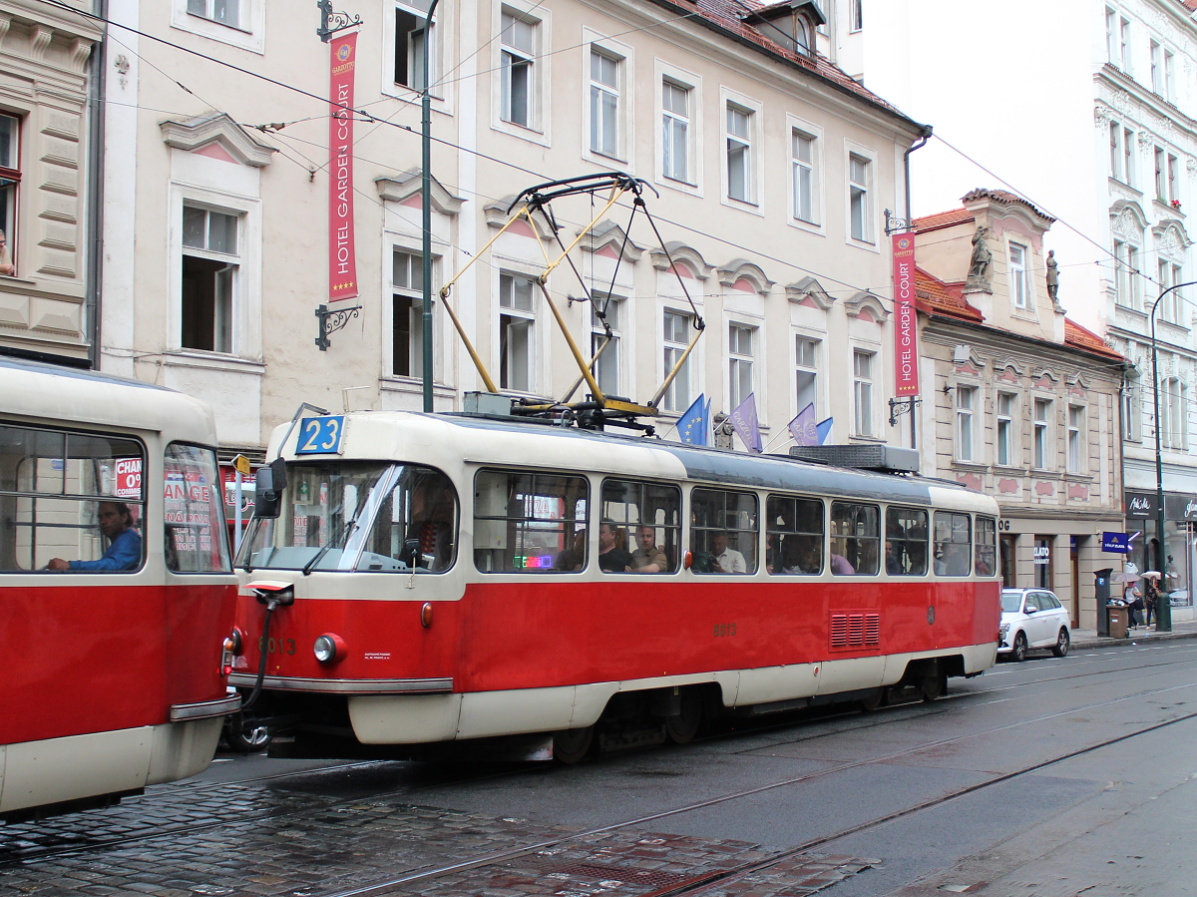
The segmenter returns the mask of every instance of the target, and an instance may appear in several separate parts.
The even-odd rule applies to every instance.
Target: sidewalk
[[[1141,626],[1130,631],[1127,638],[1121,639],[1099,636],[1094,629],[1071,629],[1072,649],[1089,648],[1133,644],[1151,641],[1193,638],[1197,638],[1197,621],[1186,621],[1184,622],[1173,622],[1171,632],[1157,632],[1154,625],[1149,628]]]

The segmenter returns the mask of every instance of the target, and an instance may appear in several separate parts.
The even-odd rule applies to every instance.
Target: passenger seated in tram
[[[625,550],[619,547],[619,529],[613,521],[605,520],[600,524],[599,537],[599,567],[604,572],[630,572],[633,556]]]
[[[854,575],[856,571],[845,555],[845,549],[844,540],[839,539],[832,545],[832,552],[830,556],[830,569],[833,575]]]
[[[747,565],[743,554],[738,550],[728,547],[729,534],[725,531],[718,531],[713,534],[712,540],[710,573],[719,573],[742,574],[747,573]]]
[[[563,550],[556,557],[553,564],[553,570],[572,572],[580,571],[585,561],[586,547],[586,530],[582,529],[574,533],[571,547]]]
[[[637,530],[637,538],[638,546],[631,554],[632,560],[630,566],[631,572],[648,574],[653,573],[670,572],[671,568],[666,553],[656,546],[655,529],[648,525],[641,525]]]
[[[809,536],[794,535],[787,538],[783,546],[784,554],[784,562],[780,572],[790,575],[805,575],[818,574],[821,569],[821,555],[819,542]]]
[[[103,571],[108,572],[132,570],[137,568],[141,560],[141,536],[134,527],[130,508],[123,502],[101,501],[98,506],[99,525],[103,535],[111,541],[108,548],[98,560],[78,560],[70,561],[60,558],[51,558],[46,569],[58,571]]]

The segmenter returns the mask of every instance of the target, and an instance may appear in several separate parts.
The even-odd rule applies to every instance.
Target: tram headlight
[[[336,634],[326,633],[317,637],[313,645],[314,655],[318,662],[330,665],[338,662],[346,656],[346,646],[343,640]]]

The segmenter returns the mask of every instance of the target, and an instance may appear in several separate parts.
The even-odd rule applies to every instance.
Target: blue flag
[[[817,430],[818,444],[823,445],[830,434],[833,424],[833,417],[830,417],[817,424]]]
[[[791,433],[796,444],[800,446],[814,446],[818,444],[818,434],[815,419],[815,411],[814,404],[810,403],[788,424],[788,428]]]
[[[731,414],[730,421],[737,434],[750,452],[761,453],[763,449],[762,440],[756,410],[754,393],[750,393]]]
[[[704,394],[700,394],[677,422],[677,428],[681,441],[686,444],[704,446],[708,444],[708,435],[710,431],[709,404],[705,400]]]

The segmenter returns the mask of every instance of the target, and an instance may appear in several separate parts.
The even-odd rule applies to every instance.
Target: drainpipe
[[[108,0],[94,0],[95,13],[104,21],[102,38],[93,48],[90,60],[89,127],[87,208],[85,217],[89,250],[85,272],[85,313],[89,367],[94,370],[100,367],[101,310],[103,235],[103,175],[105,124],[104,105],[108,49]]]

